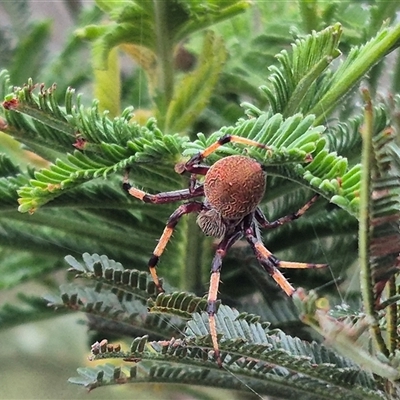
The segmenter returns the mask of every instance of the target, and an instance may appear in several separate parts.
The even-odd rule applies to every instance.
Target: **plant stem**
[[[371,218],[372,212],[371,205],[372,191],[371,172],[373,168],[373,148],[372,144],[373,126],[373,110],[370,95],[367,89],[363,89],[363,95],[366,103],[364,117],[364,124],[362,134],[362,164],[360,196],[359,242],[360,281],[361,287],[361,292],[365,313],[370,316],[372,321],[371,332],[380,351],[387,356],[390,355],[382,336],[377,319],[374,303],[373,279],[371,271],[370,256],[371,228]]]
[[[182,274],[183,280],[181,287],[185,290],[196,293],[200,292],[202,285],[202,270],[201,266],[203,243],[203,235],[197,225],[195,215],[189,215],[188,218],[186,230],[187,237],[184,270]]]
[[[317,0],[303,0],[298,2],[303,26],[306,32],[310,33],[314,29],[316,25],[318,25],[320,19],[317,12]]]
[[[157,41],[157,53],[159,77],[158,85],[157,86],[159,90],[159,94],[161,93],[164,101],[163,102],[166,109],[173,95],[174,87],[173,53],[173,43],[171,43],[171,38],[169,33],[167,16],[168,16],[167,9],[169,5],[168,1],[153,0],[155,15],[155,22]]]
[[[397,332],[398,311],[398,307],[396,302],[395,302],[388,306],[387,313],[387,318],[388,324],[387,322],[388,327],[387,327],[389,338],[389,350],[392,355],[398,347],[399,339]],[[388,281],[388,298],[394,297],[397,293],[396,280],[394,276]]]

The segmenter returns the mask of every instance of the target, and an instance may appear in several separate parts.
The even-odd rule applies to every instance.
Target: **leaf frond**
[[[130,294],[136,297],[146,300],[150,297],[155,296],[156,290],[154,283],[148,273],[142,271],[125,269],[121,263],[111,260],[107,257],[96,254],[91,255],[87,253],[82,254],[83,263],[78,262],[73,256],[66,256],[65,261],[71,266],[69,271],[76,273],[75,278],[84,278],[93,280],[102,285],[105,284],[113,289],[117,291],[117,296],[121,297],[121,293],[125,295]]]
[[[269,100],[273,113],[281,113],[285,116],[289,116],[299,112],[306,114],[313,106],[318,96],[318,79],[331,62],[341,54],[338,47],[342,29],[339,23],[320,32],[313,32],[312,34],[298,40],[292,46],[292,53],[290,57],[286,49],[276,56],[280,64],[280,69],[274,66],[270,67],[271,75],[268,79],[271,86],[264,86],[261,88]]]
[[[221,347],[223,362],[223,369],[219,371],[212,354],[208,329],[208,315],[195,313],[192,320],[188,322],[185,339],[175,339],[150,343],[146,337],[136,338],[132,343],[130,351],[116,352],[108,346],[94,346],[95,350],[92,354],[92,359],[121,358],[136,363],[133,372],[124,375],[123,382],[138,382],[149,381],[166,382],[165,377],[169,377],[170,381],[191,384],[193,376],[188,372],[193,373],[196,379],[206,382],[209,386],[232,387],[240,390],[243,383],[260,394],[273,394],[280,390],[284,390],[282,386],[283,382],[288,386],[285,398],[291,399],[295,396],[304,396],[304,383],[307,376],[307,395],[309,399],[324,399],[323,388],[327,379],[332,386],[331,398],[339,398],[345,394],[352,399],[370,398],[375,399],[381,398],[370,375],[360,370],[349,361],[335,354],[323,346],[314,343],[310,344],[288,336],[277,330],[271,331],[253,316],[243,315],[225,306],[221,306],[216,315],[217,324],[222,334]],[[85,379],[72,378],[71,382],[82,384],[92,388],[106,384],[117,384],[119,379],[114,379],[114,372],[119,376],[119,369],[110,369],[104,381],[104,370],[94,369],[77,370]],[[149,372],[143,375],[143,368],[147,367]],[[234,377],[233,381],[226,381],[228,376]],[[183,365],[191,365],[190,370]]]
[[[380,31],[369,41],[365,44],[353,47],[346,59],[330,77],[329,82],[326,82],[324,90],[318,97],[318,102],[309,112],[317,116],[317,123],[327,117],[337,105],[339,101],[343,99],[376,63],[382,60],[384,56],[392,50],[400,38],[400,24],[393,27],[387,27],[385,24]]]
[[[114,3],[110,5],[103,1],[97,3],[110,17],[112,21],[109,25],[90,25],[78,31],[79,37],[95,41],[95,45],[98,49],[95,61],[97,68],[104,68],[108,54],[112,48],[122,44],[128,44],[147,48],[157,54],[158,43],[165,38],[156,35],[160,30],[160,25],[165,24],[164,35],[168,36],[167,40],[175,45],[186,38],[190,34],[208,27],[244,11],[249,7],[250,3],[244,0],[224,1],[208,2],[200,4],[175,1],[165,9],[165,14],[161,19],[157,12],[159,7],[146,2],[126,3]]]
[[[88,181],[111,174],[129,167],[139,175],[144,170],[148,173],[147,163],[155,159],[163,159],[164,163],[178,162],[182,147],[187,147],[183,155],[191,155],[209,145],[223,134],[229,134],[243,136],[270,146],[272,151],[268,151],[248,148],[246,152],[266,166],[266,171],[273,175],[283,176],[319,192],[335,203],[353,213],[357,210],[357,198],[359,165],[348,170],[347,160],[328,150],[325,139],[320,135],[324,128],[313,126],[314,120],[312,116],[303,117],[299,114],[285,119],[279,114],[272,116],[260,112],[257,118],[241,120],[233,127],[224,128],[207,137],[200,135],[197,141],[185,144],[187,139],[178,135],[162,135],[152,119],[143,127],[130,123],[131,110],[127,109],[120,117],[110,121],[105,114],[100,115],[96,104],[88,111],[79,106],[75,112],[71,104],[71,90],[67,94],[66,112],[57,105],[51,94],[54,89],[47,91],[42,88],[37,99],[32,93],[33,85],[19,91],[17,103],[9,105],[9,115],[19,115],[22,125],[28,123],[25,116],[21,116],[26,104],[34,110],[47,113],[47,129],[54,129],[57,124],[48,122],[50,117],[61,120],[63,126],[75,126],[74,131],[79,132],[79,138],[73,134],[75,142],[67,145],[82,147],[84,151],[78,150],[62,159],[58,159],[49,169],[36,172],[34,180],[19,190],[20,200],[20,212],[33,211],[64,193]],[[163,180],[176,184],[181,181],[179,175],[171,175],[163,166],[152,165],[152,176],[162,176]],[[229,154],[238,154],[241,150],[223,145],[220,151]],[[258,113],[253,106],[252,113]],[[308,163],[305,167],[299,163]],[[210,159],[217,159],[216,154]]]
[[[147,332],[154,338],[162,338],[171,335],[176,335],[183,326],[182,321],[177,318],[166,317],[153,314],[148,314],[146,305],[142,298],[134,296],[119,296],[103,285],[97,285],[94,287],[81,287],[74,285],[62,285],[60,288],[61,292],[60,296],[48,295],[44,298],[53,309],[63,309],[83,312],[88,314],[88,324],[90,328],[95,330],[119,335],[134,336],[141,332]]]
[[[46,150],[44,155],[42,149],[47,148],[52,154],[56,148],[58,159],[49,168],[35,172],[35,178],[26,186],[20,187],[20,212],[32,211],[70,190],[99,177],[105,178],[112,173],[131,167],[132,173],[146,176],[151,175],[153,181],[170,182],[169,187],[180,183],[180,177],[166,172],[162,164],[172,164],[179,159],[182,145],[187,139],[178,135],[163,135],[157,127],[154,120],[150,119],[144,127],[130,122],[132,113],[130,108],[126,109],[120,117],[110,120],[105,113],[99,114],[97,102],[88,110],[78,104],[73,106],[72,89],[66,92],[66,107],[61,109],[53,95],[55,87],[47,90],[41,88],[38,97],[33,92],[35,86],[31,83],[22,89],[17,89],[15,94],[3,104],[8,111],[7,118],[11,127],[9,133],[16,136],[23,135],[19,139],[42,155],[49,156]],[[155,159],[163,160],[158,169],[153,163],[150,169],[147,165]],[[74,146],[80,149],[61,157],[61,150],[71,152]]]
[[[87,279],[93,284],[84,287],[72,284],[60,286],[61,292],[60,296],[51,294],[45,297],[50,307],[57,309],[64,309],[84,312],[88,314],[90,327],[99,331],[113,332],[119,335],[123,334],[131,336],[140,332],[149,332],[155,339],[178,333],[183,327],[183,319],[176,317],[159,313],[148,313],[148,298],[155,297],[156,289],[149,273],[135,270],[124,269],[121,264],[104,256],[85,253],[82,257],[82,262],[71,256],[67,256],[66,260],[70,267],[69,271],[75,273],[75,277]],[[164,287],[168,290],[173,290],[167,283]]]

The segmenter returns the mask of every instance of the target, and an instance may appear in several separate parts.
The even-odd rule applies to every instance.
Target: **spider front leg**
[[[143,191],[131,185],[128,180],[128,174],[125,174],[123,182],[123,189],[132,196],[147,203],[160,204],[164,204],[183,200],[187,200],[191,199],[195,197],[199,197],[204,195],[204,190],[203,185],[196,186],[192,190],[188,189],[177,190],[175,191],[163,192],[156,194],[150,194]]]
[[[225,144],[232,142],[239,143],[246,145],[262,148],[268,150],[272,149],[268,146],[253,140],[239,136],[227,134],[223,136],[214,143],[202,151],[195,155],[183,166],[186,171],[193,172],[198,174],[205,175],[206,173],[206,167],[198,165],[204,159],[217,150],[217,149]]]
[[[157,275],[156,268],[157,264],[163,252],[173,233],[175,227],[183,215],[195,212],[200,212],[203,208],[203,203],[194,201],[180,205],[172,214],[171,214],[157,245],[154,250],[152,255],[148,263],[149,270],[158,292],[165,292]],[[183,200],[187,200],[196,197],[204,195],[204,190],[202,185],[199,186],[191,192],[187,189],[168,192],[164,192],[153,195],[145,192],[130,185],[127,175],[124,178],[123,187],[129,194],[147,203],[162,204]]]

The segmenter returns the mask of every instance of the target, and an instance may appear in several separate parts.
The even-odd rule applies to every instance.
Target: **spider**
[[[210,333],[215,357],[220,367],[222,364],[217,335],[215,316],[217,309],[217,298],[222,260],[234,243],[243,237],[247,240],[261,265],[289,297],[296,293],[294,288],[277,268],[322,268],[328,265],[282,261],[275,256],[263,245],[259,228],[272,229],[301,217],[316,201],[319,195],[315,195],[297,211],[271,222],[267,220],[259,206],[265,192],[266,178],[262,165],[253,159],[242,155],[232,155],[221,159],[211,166],[203,165],[202,161],[224,144],[233,142],[265,149],[271,151],[269,147],[253,140],[233,135],[226,135],[184,163],[175,165],[175,172],[182,174],[187,172],[191,174],[188,189],[150,194],[131,186],[128,180],[128,172],[124,178],[123,187],[130,195],[147,203],[162,204],[185,200],[190,200],[182,204],[172,213],[148,263],[149,270],[159,293],[164,291],[156,271],[157,264],[178,222],[183,215],[191,213],[198,213],[197,224],[206,235],[220,238],[212,263],[207,303]],[[203,175],[205,180],[201,183],[197,180],[197,175]],[[198,197],[204,197],[203,201],[191,200]]]

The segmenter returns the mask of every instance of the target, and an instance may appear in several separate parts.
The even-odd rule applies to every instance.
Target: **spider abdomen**
[[[256,209],[264,194],[266,185],[265,178],[265,174],[258,162],[245,156],[236,155],[223,158],[210,167],[205,177],[204,186],[205,195],[210,205],[218,211],[224,219],[240,219],[252,212]]]

